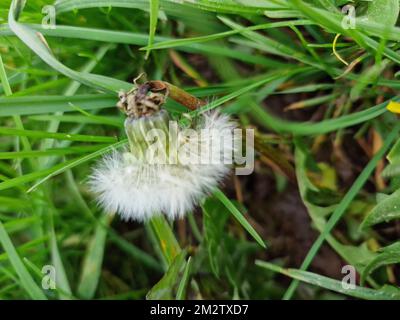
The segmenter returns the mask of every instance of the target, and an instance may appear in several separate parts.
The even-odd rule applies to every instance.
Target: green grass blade
[[[27,191],[28,193],[32,191],[38,187],[40,185],[51,178],[74,167],[86,162],[106,153],[115,148],[117,148],[126,144],[126,140],[124,140],[117,143],[108,146],[83,157],[66,162],[61,166],[55,166],[58,168],[54,170],[51,170],[49,174],[45,177],[36,183]]]
[[[0,135],[19,136],[37,138],[44,138],[62,140],[89,142],[112,143],[116,141],[116,139],[111,137],[105,136],[96,136],[75,134],[61,133],[30,130],[16,129],[14,128],[0,127]]]
[[[148,47],[151,47],[153,44],[155,36],[157,26],[158,18],[159,4],[159,0],[151,0],[149,1],[150,5],[150,13],[149,28]],[[146,60],[149,56],[151,49],[147,49],[145,58]]]
[[[252,108],[252,112],[259,123],[280,133],[291,133],[299,136],[321,134],[330,132],[365,122],[373,119],[387,112],[386,107],[390,101],[372,107],[349,115],[345,115],[338,118],[325,120],[314,123],[310,122],[298,122],[298,123],[280,119],[280,118],[273,116],[256,103],[250,102]],[[391,100],[397,101],[400,99],[396,98]]]
[[[107,233],[107,228],[104,227],[104,225],[108,226],[111,222],[114,216],[108,215],[103,215],[100,219],[98,225],[95,230],[95,232],[88,245],[82,268],[81,276],[77,291],[78,296],[84,299],[92,299],[95,294],[99,280],[102,268],[103,258],[105,248]]]
[[[42,238],[38,238],[25,243],[15,248],[18,255],[23,255],[28,254],[28,252],[34,248],[36,248],[44,243],[48,240],[48,237],[40,237]],[[4,261],[9,260],[9,256],[6,251],[5,253],[0,254],[0,261]]]
[[[309,272],[300,270],[292,269],[284,269],[280,267],[270,263],[264,261],[256,260],[256,265],[271,271],[280,273],[287,276],[297,280],[298,281],[302,281],[314,285],[343,294],[353,297],[370,300],[400,300],[400,292],[394,293],[390,293],[386,291],[382,290],[377,290],[356,286],[353,288],[345,289],[341,281],[336,280],[323,276]]]
[[[176,296],[176,300],[184,300],[186,295],[186,288],[188,284],[190,278],[190,274],[192,265],[192,259],[193,258],[189,257],[186,263],[182,278],[179,284]]]
[[[142,46],[148,44],[148,35],[137,33],[89,28],[57,25],[56,29],[44,29],[41,25],[29,24],[25,25],[34,30],[39,31],[44,35],[53,37],[70,38],[88,40],[92,40],[110,43],[122,43]],[[235,50],[222,46],[198,43],[193,43],[187,45],[179,46],[178,50],[191,53],[197,53],[214,56],[217,55],[227,57],[251,64],[259,64],[269,68],[272,64],[270,59],[262,56]],[[0,35],[8,36],[13,34],[7,26],[0,27]],[[159,42],[168,41],[172,38],[156,36],[154,41]],[[125,84],[122,88],[130,89],[125,82]],[[284,66],[283,62],[281,65]]]
[[[14,178],[6,180],[0,183],[0,190],[3,190],[16,187],[20,187],[22,185],[35,180],[42,177],[52,173],[69,164],[72,161],[67,161],[63,163],[61,163],[50,168],[32,172],[24,175],[18,176]]]
[[[137,247],[117,234],[111,229],[109,231],[109,236],[110,240],[116,244],[120,249],[124,251],[128,254],[134,259],[141,262],[144,265],[148,267],[157,272],[163,272],[162,267],[158,261],[152,256]]]
[[[10,261],[12,265],[19,277],[21,281],[21,283],[24,288],[26,292],[32,299],[39,300],[45,300],[47,299],[45,295],[35,282],[25,267],[14,247],[1,221],[0,223],[0,241],[5,251],[8,255]]]
[[[8,96],[12,95],[11,87],[10,86],[6,73],[1,55],[0,56],[0,81],[2,84],[3,89],[6,96]]]
[[[141,50],[152,50],[179,47],[184,45],[188,45],[194,43],[198,43],[216,40],[220,39],[246,31],[252,31],[268,29],[281,27],[293,25],[305,25],[310,24],[308,20],[292,20],[290,21],[275,22],[246,27],[237,29],[209,35],[190,38],[178,39],[164,41],[160,42],[141,48]]]
[[[0,152],[0,160],[7,159],[14,159],[29,158],[34,157],[32,158],[52,156],[59,155],[57,156],[72,154],[87,153],[99,150],[100,149],[106,147],[106,145],[98,144],[99,145],[77,146],[72,146],[68,148],[53,148],[45,150],[24,151],[4,152]]]
[[[117,100],[115,96],[106,94],[85,94],[83,95],[77,95],[69,97],[63,96],[36,96],[8,98],[4,97],[0,97],[0,117],[6,117],[16,115],[23,115],[46,114],[52,112],[76,112],[77,110],[72,107],[72,105],[79,106],[80,109],[85,110],[101,109],[106,108],[115,107]]]
[[[256,240],[258,244],[264,248],[266,248],[266,244],[265,243],[260,236],[249,223],[245,218],[243,215],[236,207],[225,195],[222,191],[218,189],[213,194],[218,200],[222,202],[225,206],[250,235]]]
[[[8,23],[10,28],[19,39],[23,42],[33,51],[46,63],[59,72],[81,83],[94,88],[110,92],[117,92],[122,89],[129,89],[132,85],[123,81],[94,74],[78,72],[67,67],[55,58],[48,48],[32,29],[16,21],[15,17],[17,13],[17,9],[22,6],[23,0],[13,0],[10,7],[8,18]]]
[[[261,80],[244,87],[233,92],[232,93],[217,99],[198,109],[190,112],[188,113],[192,116],[195,116],[207,111],[214,109],[223,104],[242,95],[255,89],[263,85],[276,79],[278,77],[275,75],[264,78],[264,79]]]
[[[169,300],[173,299],[173,290],[177,282],[180,271],[185,264],[185,260],[186,252],[182,251],[178,254],[177,254],[171,262],[166,273],[164,275],[159,282],[156,283],[151,289],[146,296],[146,300]]]
[[[178,243],[170,226],[167,221],[163,215],[159,215],[151,219],[149,222],[150,225],[157,238],[158,243],[162,253],[168,265],[170,265],[178,254],[182,251]]]
[[[53,265],[56,271],[56,284],[58,289],[61,289],[59,294],[61,299],[70,299],[72,293],[62,260],[60,254],[54,229],[52,229],[51,235],[50,233],[51,253]]]
[[[30,116],[29,119],[37,121],[41,121],[48,122],[46,121],[56,120],[60,122],[78,123],[83,124],[100,124],[105,125],[122,128],[124,127],[123,119],[118,117],[106,117],[90,115],[91,116],[85,115],[60,115],[46,115]]]
[[[265,10],[272,6],[269,4],[262,5],[259,1],[256,6],[255,4],[246,5],[231,1],[217,1],[213,0],[201,1],[196,2],[192,1],[162,0],[161,3],[163,10],[170,14],[174,14],[175,17],[181,17],[182,15],[179,11],[186,13],[188,7],[192,10],[199,9],[215,12],[227,13],[246,14],[246,13],[253,14],[263,15]],[[124,0],[63,0],[57,1],[56,6],[57,12],[62,12],[85,8],[110,7],[134,8],[148,11],[148,0],[142,0],[128,1]],[[178,11],[175,12],[177,7]]]

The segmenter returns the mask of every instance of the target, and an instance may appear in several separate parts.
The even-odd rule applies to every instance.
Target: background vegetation
[[[55,2],[57,29],[49,29],[42,25],[43,7],[54,2],[41,0],[20,1],[2,0],[0,4],[0,228],[0,299],[150,299],[159,298],[194,299],[276,299],[296,297],[302,299],[399,299],[400,255],[400,148],[398,119],[385,107],[398,110],[397,102],[400,29],[396,25],[399,9],[399,0],[350,1],[330,0],[186,0],[60,0]],[[122,221],[99,211],[84,182],[95,160],[109,150],[124,143],[123,116],[115,107],[118,89],[131,89],[133,78],[145,71],[149,79],[163,79],[209,101],[207,108],[219,107],[239,120],[242,126],[256,129],[256,166],[253,175],[230,178],[194,212],[173,224],[160,217],[145,225]],[[357,271],[357,287],[346,291],[340,283],[343,265],[353,265]],[[54,265],[57,277],[56,290],[44,290],[42,267]],[[355,28],[347,28],[341,8],[347,4],[355,5],[357,18]],[[169,100],[165,107],[178,115],[186,110]]]

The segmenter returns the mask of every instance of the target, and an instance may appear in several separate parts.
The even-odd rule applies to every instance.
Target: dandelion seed
[[[125,220],[145,221],[157,214],[163,214],[172,219],[181,218],[198,204],[200,200],[214,190],[230,170],[229,161],[234,150],[233,131],[235,124],[228,116],[215,111],[200,115],[191,126],[191,135],[183,132],[189,128],[177,128],[176,139],[171,139],[171,129],[170,116],[166,110],[154,111],[146,115],[138,115],[139,108],[135,108],[135,116],[126,118],[125,127],[129,142],[129,146],[120,151],[115,150],[103,158],[95,167],[89,179],[89,186],[92,192],[96,194],[99,205],[107,212],[116,212]],[[126,102],[130,97],[123,96]]]

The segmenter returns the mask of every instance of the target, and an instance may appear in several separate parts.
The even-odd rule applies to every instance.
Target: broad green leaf
[[[380,249],[378,254],[366,267],[361,275],[361,282],[363,283],[368,275],[372,273],[373,271],[382,266],[391,264],[400,263],[400,242],[396,242],[396,243]]]
[[[384,197],[381,196],[380,199],[376,205],[369,213],[362,223],[361,228],[366,228],[382,222],[388,222],[400,218],[400,190],[398,190],[393,193],[389,195],[384,195]],[[398,140],[392,148],[387,156],[390,163],[384,170],[381,174],[385,177],[394,177],[400,175],[400,140]]]
[[[366,217],[362,223],[361,228],[366,229],[364,228],[370,227],[379,223],[392,221],[392,220],[400,218],[400,190],[398,190],[392,194],[379,202],[369,213]]]
[[[399,139],[392,148],[389,153],[388,152],[387,159],[388,159],[390,163],[394,163],[398,161],[396,160],[400,160],[400,139]]]
[[[385,168],[382,172],[382,176],[386,178],[398,176],[400,175],[400,161],[397,159],[395,162],[391,163],[385,167]]]
[[[332,247],[335,251],[339,253],[342,258],[347,262],[356,268],[357,272],[362,273],[365,269],[368,264],[376,257],[376,254],[369,249],[367,243],[365,242],[358,246],[352,245],[344,245],[335,240],[331,240],[327,239],[327,241]]]
[[[394,26],[397,21],[399,13],[399,0],[375,0],[368,2],[367,17],[368,21],[383,24],[386,26]]]

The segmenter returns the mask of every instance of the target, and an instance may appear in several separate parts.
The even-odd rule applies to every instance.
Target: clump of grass
[[[400,217],[399,172],[400,159],[399,128],[395,114],[398,107],[396,66],[399,62],[398,0],[355,1],[357,19],[349,29],[340,8],[348,2],[331,0],[289,1],[267,0],[244,5],[233,1],[125,1],[111,0],[106,3],[82,0],[62,0],[55,3],[56,29],[41,26],[43,6],[51,3],[43,0],[22,1],[5,0],[0,3],[0,247],[0,299],[139,299],[240,298],[244,299],[337,298],[348,296],[364,299],[399,299],[398,283],[400,258],[398,223]],[[197,117],[201,112],[218,108],[239,120],[241,127],[255,129],[256,166],[253,175],[230,178],[183,220],[172,223],[160,216],[145,224],[126,223],[106,215],[97,206],[85,183],[92,167],[98,157],[127,143],[123,126],[124,116],[116,109],[118,91],[132,89],[132,80],[144,71],[149,79],[165,80],[208,103],[191,112],[170,98],[164,107],[174,116]],[[343,261],[355,268],[362,280],[351,290],[342,289],[340,272]],[[42,288],[45,266],[51,266],[55,272],[55,290]],[[295,250],[279,243],[298,242],[304,232],[309,233],[314,244],[299,241]],[[325,262],[313,264],[322,250],[331,250],[332,256]],[[287,205],[286,197],[297,199],[294,205]],[[291,285],[279,274],[292,278]],[[338,264],[339,270],[332,271],[329,266]]]

